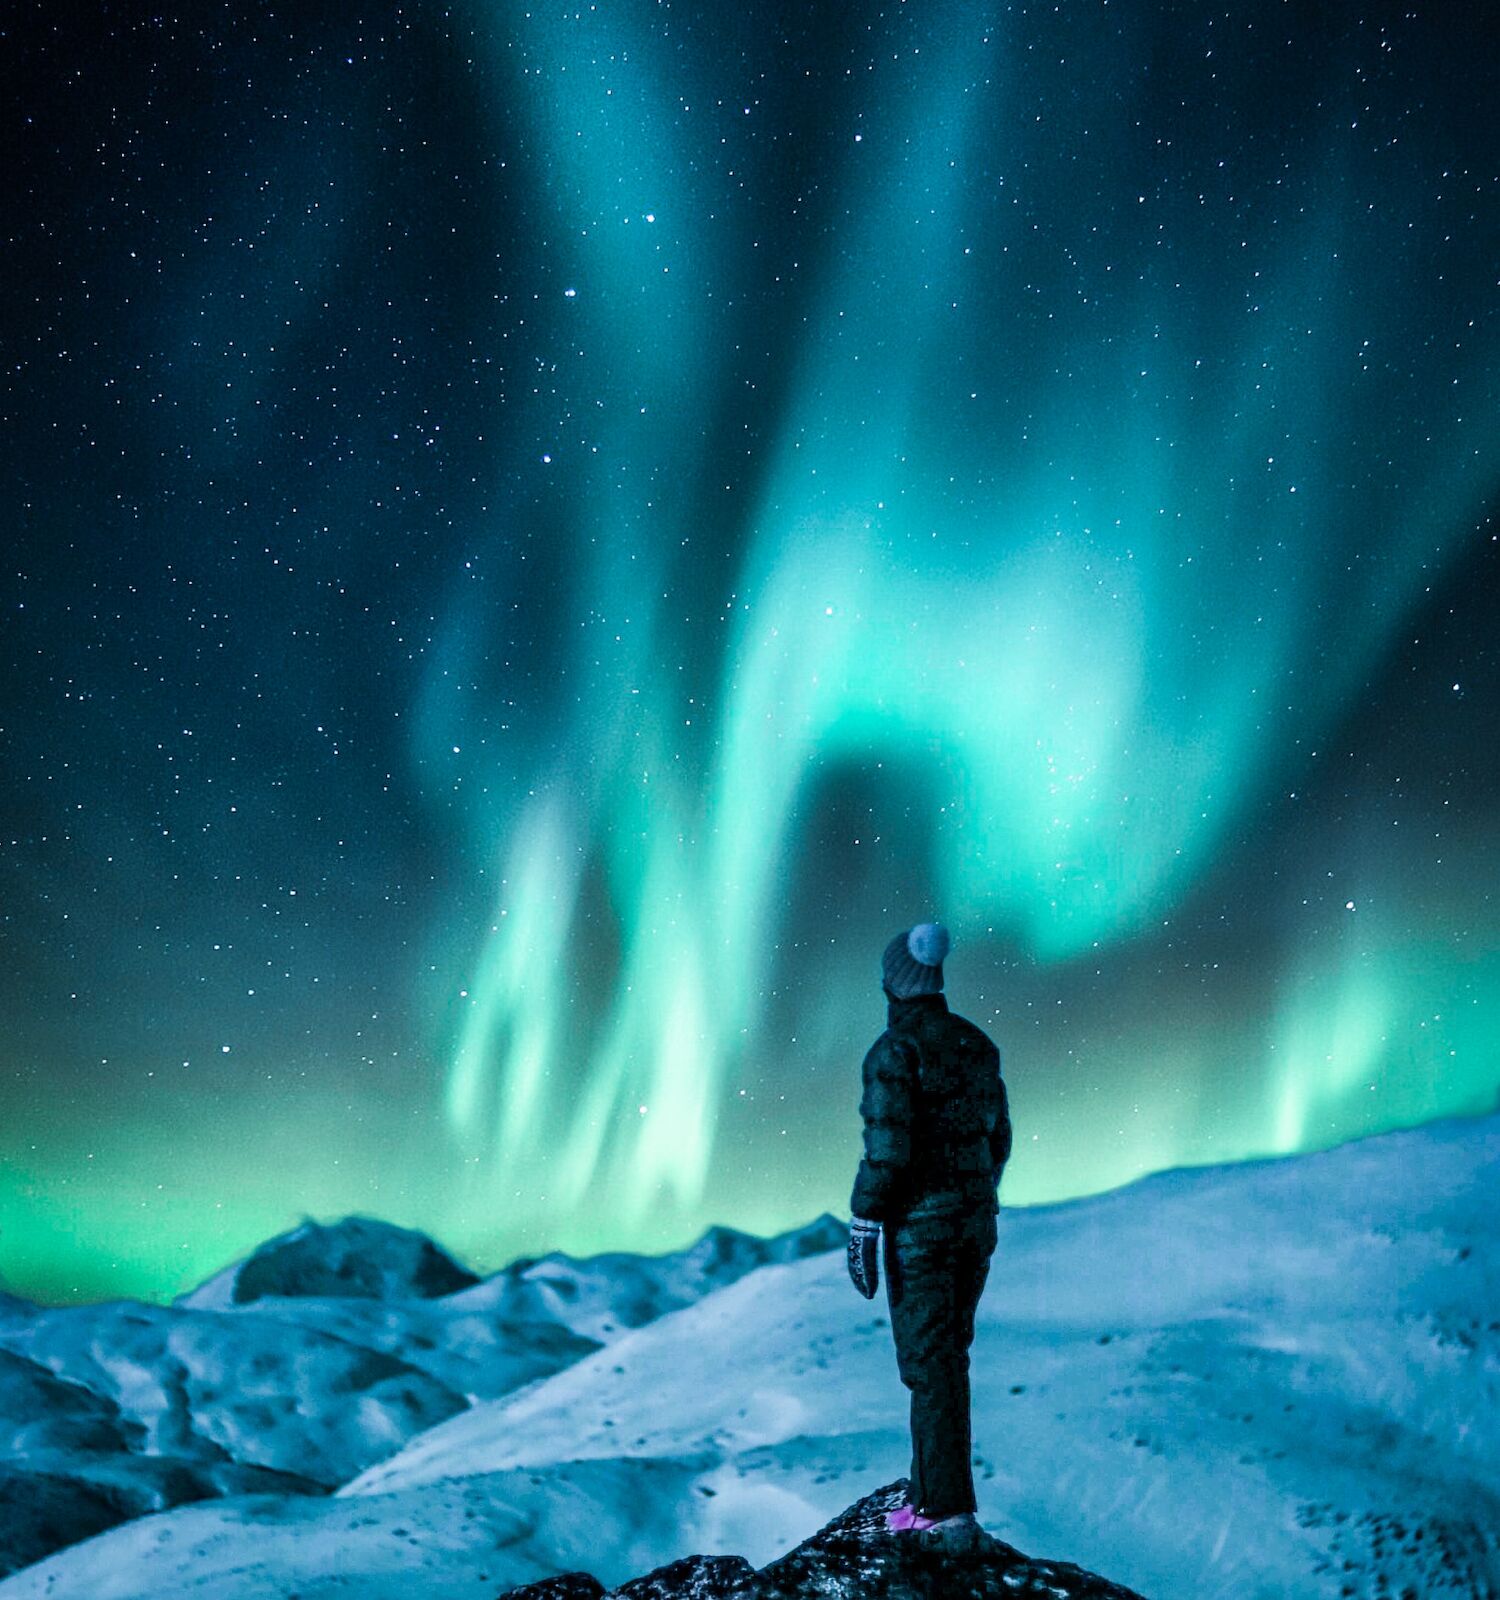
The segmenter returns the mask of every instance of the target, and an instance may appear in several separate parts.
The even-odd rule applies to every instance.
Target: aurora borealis
[[[859,1148],[859,1060],[884,1023],[878,957],[891,933],[932,916],[952,928],[948,999],[1000,1043],[1017,1132],[1005,1203],[1085,1194],[1163,1167],[1286,1152],[1494,1104],[1500,1087],[1497,689],[1497,161],[1491,65],[1455,16],[1382,7],[907,4],[722,8],[707,4],[254,6],[195,14],[120,7],[87,23],[8,23],[3,704],[0,708],[0,1283],[40,1300],[173,1294],[303,1215],[362,1211],[425,1230],[481,1269],[540,1250],[672,1249],[717,1221],[769,1233],[845,1207]]]

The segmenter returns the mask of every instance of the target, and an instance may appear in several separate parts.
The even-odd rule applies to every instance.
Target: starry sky
[[[1494,1108],[1500,1083],[1500,669],[1497,143],[1492,62],[1445,7],[950,1],[726,7],[708,0],[270,6],[26,8],[4,22],[3,570],[0,649],[0,1285],[43,1301],[169,1297],[300,1218],[360,1212],[425,1230],[482,1271],[542,1250],[675,1249],[715,1222],[770,1233],[846,1207],[859,1151],[859,1062],[885,1021],[878,957],[893,932],[933,917],[949,925],[948,999],[1000,1044],[1017,1136],[1001,1199],[1017,1206],[1096,1191],[1160,1168],[1316,1149],[1369,1131]]]

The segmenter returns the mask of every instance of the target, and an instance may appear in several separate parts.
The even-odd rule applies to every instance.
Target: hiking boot
[[[912,1526],[920,1533],[924,1544],[951,1551],[972,1550],[980,1544],[981,1530],[975,1514],[970,1511],[939,1519],[919,1518]]]

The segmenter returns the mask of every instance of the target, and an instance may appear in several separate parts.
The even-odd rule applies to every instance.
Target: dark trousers
[[[884,1228],[884,1271],[900,1379],[910,1391],[910,1419],[913,1453],[910,1477],[911,1503],[922,1515],[941,1517],[977,1510],[972,1474],[969,1350],[973,1340],[975,1314],[998,1237],[995,1212],[980,1208],[952,1216],[900,1220]]]

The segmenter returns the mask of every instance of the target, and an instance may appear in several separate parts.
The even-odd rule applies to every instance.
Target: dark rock
[[[422,1234],[371,1218],[350,1216],[328,1226],[309,1219],[295,1230],[264,1243],[236,1269],[231,1300],[238,1306],[268,1296],[354,1298],[386,1301],[412,1298],[438,1298],[476,1285],[481,1281]]]
[[[0,1465],[0,1580],[67,1545],[86,1539],[141,1513],[139,1506],[130,1504],[107,1486],[90,1485],[65,1477]]]
[[[729,1592],[725,1600],[917,1600],[942,1600],[958,1596],[973,1600],[1142,1600],[1137,1594],[1071,1564],[1032,1559],[980,1529],[976,1544],[964,1551],[936,1549],[925,1534],[888,1531],[884,1517],[907,1501],[907,1480],[899,1480],[863,1498],[793,1550],[756,1573],[748,1583]]]
[[[754,1578],[754,1570],[742,1556],[692,1556],[673,1562],[610,1592],[609,1600],[716,1600],[738,1590],[746,1580]]]
[[[899,1480],[864,1497],[794,1549],[757,1572],[740,1556],[694,1556],[681,1559],[605,1594],[598,1588],[561,1589],[548,1586],[586,1579],[579,1573],[507,1592],[506,1600],[611,1600],[959,1600],[1143,1600],[1138,1594],[1071,1564],[1030,1558],[981,1529],[965,1550],[939,1549],[925,1533],[889,1531],[885,1516],[907,1501],[908,1482]]]
[[[504,1600],[599,1600],[606,1593],[599,1580],[584,1572],[569,1572],[504,1592]]]
[[[42,1449],[0,1461],[0,1578],[121,1523],[196,1501],[231,1495],[261,1496],[324,1495],[328,1488],[300,1476],[222,1460]]]

